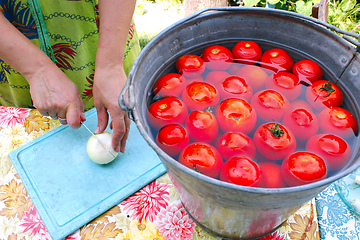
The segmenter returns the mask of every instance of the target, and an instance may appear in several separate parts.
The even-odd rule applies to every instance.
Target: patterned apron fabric
[[[95,63],[95,58],[98,41],[99,14],[98,7],[98,1],[88,0],[73,1],[69,0],[56,1],[42,0],[0,0],[0,9],[7,19],[32,42],[41,48],[68,77],[76,84],[78,88],[84,103],[85,111],[93,108],[93,97],[92,92]],[[28,83],[17,71],[0,59],[0,105],[33,108]],[[134,23],[132,23],[129,30],[128,39],[124,59],[124,68],[127,75],[140,49]]]

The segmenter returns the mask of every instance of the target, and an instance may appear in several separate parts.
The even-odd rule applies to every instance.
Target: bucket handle
[[[332,25],[328,23],[312,17],[293,12],[282,10],[270,8],[265,8],[267,12],[268,11],[277,11],[281,12],[282,11],[294,16],[294,17],[312,22],[323,26],[342,35],[343,38],[347,41],[356,46],[356,51],[360,53],[360,35],[356,33],[348,31],[343,30]],[[184,21],[185,22],[205,13],[215,11],[241,11],[241,9],[246,10],[252,10],[257,8],[251,7],[252,8],[246,7],[214,7],[212,8],[207,8],[199,11],[188,16]],[[358,39],[357,40],[357,41],[353,39],[354,38]]]
[[[123,111],[126,111],[127,115],[130,119],[134,121],[134,118],[133,109],[135,105],[134,88],[130,83],[132,82],[133,76],[132,72],[130,72],[123,88],[120,93],[118,100],[118,103],[120,107]],[[126,97],[126,93],[127,95],[129,97]]]

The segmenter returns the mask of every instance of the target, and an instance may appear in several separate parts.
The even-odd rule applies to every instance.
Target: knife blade
[[[81,124],[89,131],[102,146],[104,148],[115,158],[117,157],[110,151],[110,149],[98,138],[99,137],[95,135],[97,134],[95,134],[85,125],[83,121],[80,121]]]

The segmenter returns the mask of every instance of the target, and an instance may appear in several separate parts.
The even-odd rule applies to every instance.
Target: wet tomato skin
[[[331,107],[339,107],[342,105],[343,101],[343,95],[342,91],[337,85],[326,80],[318,80],[314,82],[308,87],[307,88],[305,94],[308,102],[313,108],[319,111],[323,110],[324,108]]]
[[[220,129],[224,132],[241,132],[247,134],[251,132],[256,125],[257,117],[256,111],[253,108],[249,103],[242,99],[233,98],[229,98],[221,102],[217,107],[215,111],[215,115],[219,125]]]
[[[205,111],[201,111],[198,110],[191,112],[187,117],[185,121],[185,127],[188,131],[190,136],[190,139],[194,142],[203,142],[210,143],[214,141],[218,134],[218,129],[219,129],[217,121],[215,117],[212,113]]]
[[[221,170],[220,176],[220,180],[238,185],[256,187],[262,187],[262,180],[259,167],[257,163],[248,158],[244,157],[233,157],[224,163]]]
[[[178,156],[181,151],[188,145],[190,138],[189,140],[189,135],[186,129],[183,127],[179,125],[175,124],[170,124],[161,128],[158,133],[156,137],[156,144],[165,152],[166,152],[169,156],[174,157]]]
[[[206,143],[197,142],[189,144],[180,154],[178,162],[185,166],[212,178],[216,178],[219,176],[221,168],[223,164],[222,158],[217,149]]]
[[[206,67],[211,70],[224,70],[228,69],[233,61],[233,55],[231,51],[227,48],[223,46],[219,45],[214,45],[207,47],[202,51],[201,56],[205,63],[206,61]]]
[[[289,53],[285,50],[278,48],[273,48],[265,51],[262,55],[260,59],[260,63],[261,67],[265,69],[269,69],[270,71],[275,72],[284,71],[291,72],[294,62],[292,58]]]
[[[259,117],[266,121],[280,121],[284,115],[290,108],[290,102],[283,95],[276,91],[272,90],[263,90],[259,91],[253,95],[250,102],[256,111]]]
[[[294,100],[300,96],[302,90],[302,86],[300,84],[298,77],[297,78],[294,74],[287,72],[277,72],[268,77],[266,81],[266,89],[270,89],[274,90],[278,92],[288,99],[289,101],[293,101]]]
[[[294,134],[288,129],[284,126],[280,124],[271,122],[260,125],[257,129],[254,134],[253,139],[257,150],[261,154],[266,158],[270,160],[279,160],[283,159],[290,154],[295,151],[297,143]]]
[[[282,120],[282,124],[287,127],[290,131],[292,131],[295,136],[297,140],[304,141],[308,140],[310,137],[318,133],[319,127],[319,122],[316,115],[310,110],[309,109],[301,108],[295,108],[297,109],[288,110],[290,111],[286,112]]]
[[[173,97],[167,97],[158,100],[154,102],[148,107],[147,114],[147,119],[149,123],[153,128],[157,130],[168,124],[177,124],[182,125],[185,121],[188,114],[188,109],[182,101],[177,98]]]
[[[317,80],[321,79],[323,76],[323,71],[321,67],[315,62],[311,60],[302,60],[295,62],[292,68],[292,73],[296,75],[302,83],[308,85]]]
[[[250,85],[248,85],[246,81],[242,78],[235,76],[229,76],[221,82],[220,82],[216,85],[216,89],[218,89],[220,96],[220,98],[224,100],[228,98],[239,98],[243,99],[249,102],[253,94],[253,91]]]
[[[213,85],[203,82],[194,82],[190,84],[184,89],[184,90],[182,94],[182,99],[190,111],[199,110],[204,110],[209,107],[213,107],[217,105],[220,100],[220,96],[217,90]]]
[[[196,55],[192,54],[185,54],[187,55],[180,56],[177,60],[175,64],[177,69],[179,73],[186,77],[192,78],[200,76],[205,70],[206,67],[204,62],[202,58]]]
[[[250,159],[254,159],[256,155],[256,150],[255,145],[253,141],[250,137],[245,134],[238,132],[227,132],[221,136],[218,142],[217,148],[222,157],[223,157],[224,161],[228,160],[233,157],[238,156],[244,156],[249,158]]]
[[[262,50],[260,46],[256,43],[252,41],[240,41],[233,46],[232,51],[234,59],[236,62],[244,64],[254,64],[259,60],[260,60],[262,54]]]
[[[342,138],[332,134],[318,134],[313,136],[307,141],[306,148],[307,151],[314,153],[320,157],[324,160],[328,169],[332,171],[339,170],[344,166],[349,159],[351,155],[352,151],[350,145]]]
[[[183,76],[177,73],[168,73],[158,79],[155,83],[153,87],[153,92],[155,96],[166,97],[179,97],[185,88],[187,84],[187,79]]]
[[[327,175],[327,169],[324,160],[320,157],[313,153],[307,152],[295,152],[286,157],[282,163],[281,168],[282,175],[286,183],[290,186],[297,186],[312,183],[321,180],[325,179]]]
[[[219,82],[221,82],[231,75],[226,71],[211,71],[207,73],[204,80],[205,82],[214,85],[212,86],[216,86]]]
[[[252,88],[255,92],[265,87],[265,83],[267,79],[269,76],[264,70],[264,69],[256,65],[245,65],[239,69],[235,75],[239,77],[244,79]]]
[[[352,137],[357,133],[358,129],[358,125],[357,121],[350,111],[340,107],[331,107],[323,110],[318,114],[318,118],[320,125],[320,130],[324,133],[330,133],[341,137],[346,139]]]
[[[259,163],[260,170],[263,177],[263,187],[268,188],[282,188],[287,186],[286,182],[284,180],[281,175],[281,167],[279,164],[271,162],[263,162]]]

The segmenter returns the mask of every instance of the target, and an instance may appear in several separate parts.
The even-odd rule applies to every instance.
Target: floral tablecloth
[[[187,214],[180,201],[178,194],[170,180],[169,176],[165,174],[152,182],[109,210],[71,234],[65,239],[87,239],[146,240],[170,240],[197,239],[211,240],[222,239],[211,235],[197,226]],[[59,126],[59,122],[43,116],[35,109],[25,109],[0,106],[0,238],[9,240],[18,239],[24,240],[33,239],[47,240],[51,238],[45,227],[22,182],[13,166],[9,157],[9,152],[26,143]],[[304,239],[311,240],[320,239],[319,229],[315,199],[313,199],[296,212],[284,225],[275,232],[261,239]]]

